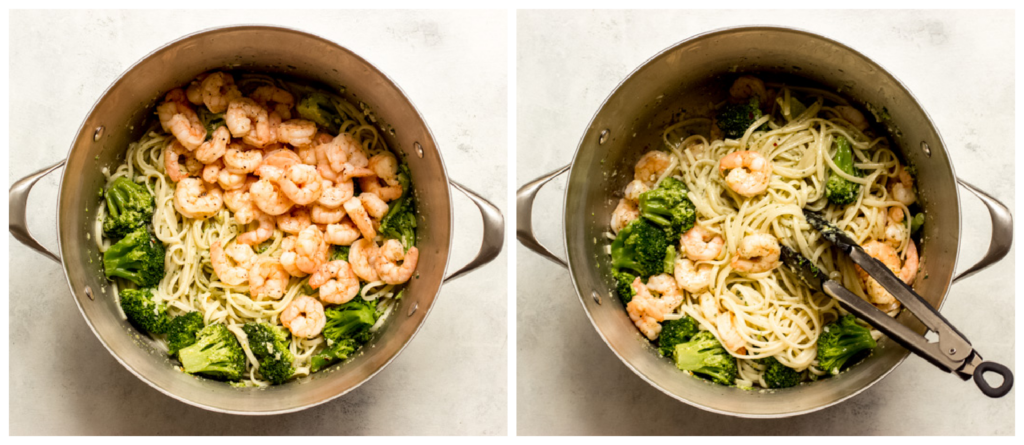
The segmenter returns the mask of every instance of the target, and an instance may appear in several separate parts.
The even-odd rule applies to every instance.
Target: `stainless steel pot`
[[[149,54],[122,74],[103,94],[83,122],[65,160],[16,182],[10,189],[10,232],[21,242],[63,265],[70,289],[87,323],[101,342],[121,364],[152,387],[183,402],[214,411],[241,414],[275,414],[301,410],[337,398],[376,375],[402,351],[423,324],[443,284],[493,260],[502,249],[504,226],[502,214],[493,204],[449,179],[435,140],[422,116],[394,81],[361,57],[326,39],[295,30],[263,26],[240,26],[207,30],[181,38]],[[100,168],[122,164],[127,145],[141,136],[144,121],[164,92],[187,82],[200,73],[225,66],[298,76],[343,90],[345,98],[368,105],[388,144],[407,159],[414,182],[419,215],[418,244],[422,256],[417,270],[419,278],[410,281],[407,292],[380,333],[354,359],[326,372],[315,373],[306,383],[293,382],[260,390],[237,389],[223,383],[194,377],[175,370],[165,353],[154,348],[150,339],[140,335],[121,317],[105,280],[95,241],[88,238],[98,204],[95,191],[105,184]],[[64,165],[57,208],[59,254],[46,250],[29,234],[25,217],[26,199],[35,181]],[[482,247],[471,263],[446,276],[452,237],[452,205],[449,185],[466,194],[480,209],[484,225]]]
[[[711,384],[681,374],[669,359],[661,358],[631,322],[614,291],[608,260],[595,263],[594,258],[606,258],[601,244],[592,242],[608,230],[608,222],[616,201],[612,199],[632,177],[632,167],[645,147],[661,146],[661,131],[675,112],[717,87],[720,92],[724,81],[744,72],[794,75],[839,92],[860,104],[887,108],[892,119],[888,128],[894,142],[907,160],[918,167],[919,196],[926,213],[921,268],[915,288],[930,304],[939,308],[952,283],[985,268],[1008,254],[1012,238],[1012,222],[1009,210],[995,199],[957,178],[937,129],[912,95],[899,81],[871,59],[838,42],[808,32],[776,27],[742,27],[709,32],[680,42],[648,60],[623,80],[602,104],[581,139],[571,164],[524,185],[517,193],[517,236],[522,244],[546,258],[568,268],[581,303],[599,334],[625,364],[647,382],[678,400],[709,411],[744,417],[784,417],[815,411],[841,402],[863,391],[889,373],[909,355],[908,351],[886,338],[869,359],[834,378],[783,390],[751,391]],[[960,236],[961,218],[957,183],[973,193],[989,208],[992,221],[992,238],[989,250],[982,260],[954,278]],[[534,197],[543,185],[568,170],[569,174],[564,201],[563,232],[568,261],[563,261],[540,244],[533,235],[531,216]],[[898,319],[923,335],[925,328],[917,320],[905,313]]]

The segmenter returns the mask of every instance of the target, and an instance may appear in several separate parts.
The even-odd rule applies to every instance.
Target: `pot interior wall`
[[[662,131],[667,124],[677,121],[682,110],[692,111],[724,99],[731,82],[741,73],[755,73],[789,80],[799,78],[837,92],[864,110],[866,105],[887,109],[892,118],[882,130],[888,132],[894,145],[910,163],[918,167],[919,198],[926,213],[921,269],[914,288],[937,308],[946,294],[954,270],[960,230],[958,194],[953,171],[939,136],[923,110],[897,80],[867,58],[842,45],[813,34],[781,28],[741,28],[714,32],[687,40],[659,54],[629,76],[603,104],[583,136],[570,173],[565,206],[566,249],[575,286],[592,322],[612,349],[641,376],[672,397],[705,409],[749,417],[773,417],[791,415],[834,404],[863,390],[897,366],[909,353],[886,338],[871,357],[837,377],[784,390],[750,391],[710,384],[682,373],[669,360],[661,357],[630,321],[611,281],[609,258],[604,252],[610,216],[625,186],[633,177],[633,165],[644,152],[663,146]],[[899,319],[922,333],[925,327],[905,312]],[[921,150],[922,142],[930,146],[930,157]],[[941,197],[943,205],[936,205],[932,197]]]
[[[63,176],[58,213],[61,251],[71,288],[83,313],[96,334],[120,362],[156,388],[186,402],[214,410],[244,413],[269,413],[295,410],[321,403],[349,391],[380,370],[401,351],[422,324],[437,295],[448,260],[451,225],[450,197],[445,169],[429,129],[411,103],[391,80],[363,59],[336,44],[308,34],[280,28],[249,26],[211,30],[189,36],[159,49],[131,68],[103,95],[85,121],[70,152]],[[419,215],[418,243],[423,259],[417,269],[418,274],[376,338],[362,348],[356,358],[298,382],[258,390],[233,388],[224,383],[190,376],[174,369],[164,349],[123,321],[111,289],[103,277],[101,256],[91,235],[98,200],[96,192],[105,182],[100,168],[121,165],[127,145],[141,136],[144,122],[166,91],[185,84],[202,72],[225,67],[298,76],[329,86],[371,114],[388,145],[408,162],[413,177]],[[102,127],[102,134],[94,139],[95,130]],[[414,147],[422,146],[422,156]]]

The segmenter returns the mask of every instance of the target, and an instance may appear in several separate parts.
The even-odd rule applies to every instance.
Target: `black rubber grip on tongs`
[[[1013,383],[1013,374],[1007,367],[1001,364],[993,362],[985,361],[978,365],[973,372],[973,380],[982,392],[986,395],[992,398],[999,398],[1005,396],[1012,389]],[[1003,382],[997,387],[993,387],[985,380],[983,374],[986,372],[993,372],[999,375],[1003,378]]]

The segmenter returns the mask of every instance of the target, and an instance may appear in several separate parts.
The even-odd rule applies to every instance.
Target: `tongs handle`
[[[973,380],[982,392],[986,395],[992,398],[999,398],[1004,396],[1011,390],[1014,381],[1012,372],[1004,365],[994,362],[984,361],[975,367],[973,374]],[[999,386],[993,387],[984,379],[983,374],[986,372],[992,372],[1001,376],[1003,380]]]

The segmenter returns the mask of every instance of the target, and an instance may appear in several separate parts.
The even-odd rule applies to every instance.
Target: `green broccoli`
[[[350,246],[343,246],[331,245],[329,256],[329,261],[338,261],[336,260],[348,261]]]
[[[214,131],[218,128],[227,124],[224,117],[224,113],[212,113],[205,107],[198,107],[198,116],[207,132],[205,141],[212,139]]]
[[[658,339],[659,351],[662,356],[671,357],[677,344],[684,343],[690,340],[693,336],[699,332],[699,323],[693,318],[688,315],[676,320],[667,320],[662,323],[662,329]]]
[[[764,373],[764,380],[769,388],[786,388],[795,386],[800,382],[801,378],[800,373],[793,369],[785,366],[772,356],[761,360],[761,363],[767,367]]]
[[[187,347],[195,343],[196,339],[196,334],[204,328],[203,316],[200,312],[195,311],[173,318],[169,323],[167,329],[167,338],[169,349],[169,355],[175,356],[180,349]]]
[[[722,107],[718,112],[716,116],[716,125],[722,130],[724,137],[732,139],[737,139],[743,136],[746,131],[754,122],[762,117],[762,113],[759,107],[759,100],[755,95],[747,103],[733,104],[728,104]]]
[[[164,246],[154,237],[143,226],[128,234],[103,253],[104,270],[107,277],[119,277],[130,281],[141,287],[152,287],[158,285],[164,274]]]
[[[859,196],[861,185],[847,180],[832,172],[829,176],[826,182],[826,195],[830,203],[840,205],[844,205],[852,203],[856,201]],[[862,173],[854,165],[854,159],[849,141],[844,136],[838,136],[835,140],[837,147],[833,160],[837,166],[845,173],[855,176],[860,177]]]
[[[868,353],[878,345],[871,335],[870,330],[858,324],[856,317],[850,313],[840,319],[824,326],[823,331],[817,340],[818,358],[818,368],[834,375],[839,373],[848,361],[851,365]]]
[[[703,376],[717,383],[724,385],[733,385],[738,371],[736,359],[726,351],[714,335],[707,331],[703,331],[694,335],[688,342],[680,343],[675,346],[674,355],[677,368]]]
[[[665,260],[668,249],[672,244],[665,232],[645,218],[638,218],[621,230],[611,246],[612,263],[613,269],[633,271],[639,277],[643,278],[662,273],[665,267]]]
[[[242,329],[246,333],[250,350],[258,361],[260,375],[274,384],[281,384],[288,380],[295,371],[293,364],[295,357],[289,350],[288,333],[276,326],[272,326],[262,322],[254,323],[250,322],[243,325]]]
[[[414,199],[411,187],[411,177],[407,164],[400,164],[397,179],[402,187],[403,192],[401,197],[391,203],[388,213],[382,218],[379,232],[385,239],[397,239],[402,242],[406,249],[415,245],[416,236],[415,231],[417,226]]]
[[[376,310],[376,301],[367,301],[357,298],[347,303],[327,309],[325,315],[327,319],[323,334],[329,346],[314,356],[312,362],[312,368],[314,372],[340,360],[344,360],[360,346],[368,341],[373,334],[368,330],[376,323],[378,317]]]
[[[677,256],[677,252],[675,246],[670,244],[666,250],[666,254],[663,263],[663,273],[670,274],[670,275],[674,274],[675,262]]]
[[[662,180],[658,187],[641,194],[638,199],[641,216],[662,227],[671,238],[676,238],[693,226],[696,218],[696,210],[694,205],[687,197],[688,190],[683,182],[670,177]]]
[[[925,217],[924,213],[918,213],[914,215],[911,221],[911,233],[916,234],[920,230],[923,225],[925,221]]]
[[[155,206],[154,198],[144,185],[136,183],[130,179],[122,176],[114,180],[105,193],[107,214],[103,221],[103,231],[109,237],[115,239],[121,238],[138,228],[143,226],[151,220]]]
[[[636,277],[636,276],[626,271],[615,269],[613,269],[612,274],[616,281],[616,291],[624,303],[629,303],[635,294],[635,290],[632,288],[632,284]]]
[[[338,113],[337,109],[329,97],[322,93],[314,92],[303,97],[298,103],[296,108],[300,116],[304,119],[312,121],[332,134],[337,134],[343,121],[342,116]]]
[[[198,374],[213,378],[227,380],[240,380],[245,373],[245,354],[239,342],[233,333],[224,324],[210,324],[196,334],[197,339],[195,343],[178,351],[178,357],[185,372],[192,374]]]
[[[148,289],[121,289],[119,293],[120,305],[128,319],[132,324],[141,329],[154,334],[161,334],[167,332],[169,321],[166,311],[166,307],[162,304],[154,301],[152,291]]]

